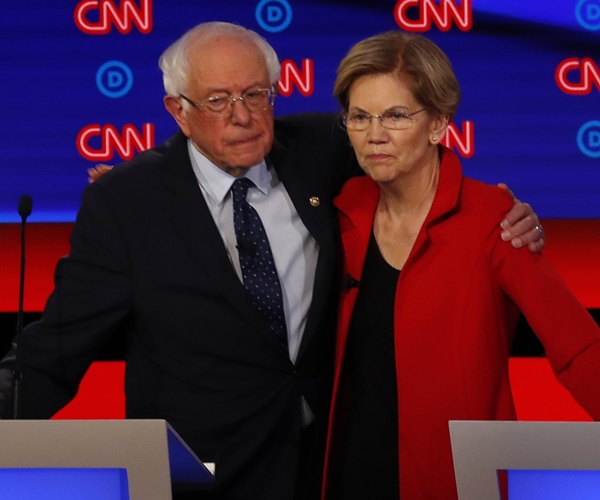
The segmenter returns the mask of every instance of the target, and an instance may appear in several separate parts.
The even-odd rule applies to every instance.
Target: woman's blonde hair
[[[347,112],[349,105],[349,95],[352,85],[358,78],[366,75],[393,74],[403,81],[417,101],[427,109],[451,117],[455,115],[460,99],[460,88],[451,63],[446,55],[435,43],[420,35],[406,33],[399,31],[390,31],[366,39],[353,46],[339,65],[333,94]]]

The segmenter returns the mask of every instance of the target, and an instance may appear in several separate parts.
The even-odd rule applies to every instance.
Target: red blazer
[[[509,351],[520,309],[544,346],[548,359],[558,379],[594,418],[600,419],[600,329],[543,256],[524,249],[516,249],[501,240],[499,223],[513,204],[509,195],[500,188],[463,177],[459,160],[453,152],[443,147],[440,179],[433,204],[398,280],[395,303],[394,329],[398,395],[401,499],[456,499],[456,491],[448,425],[448,420],[512,420],[516,418],[508,374]],[[378,187],[368,176],[349,180],[335,201],[340,213],[341,234],[345,256],[345,271],[360,282],[379,192]],[[352,288],[342,293],[337,339],[334,395],[329,427],[330,435],[335,415],[335,404],[349,325],[358,290]]]

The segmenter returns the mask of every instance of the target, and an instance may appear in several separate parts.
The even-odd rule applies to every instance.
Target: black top
[[[384,259],[372,234],[368,249],[364,270],[350,326],[343,365],[340,389],[336,406],[336,419],[332,444],[331,468],[328,495],[330,500],[399,499],[398,421],[397,394],[394,348],[394,300],[399,271],[391,267]]]

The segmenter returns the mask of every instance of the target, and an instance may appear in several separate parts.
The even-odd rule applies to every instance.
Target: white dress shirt
[[[302,222],[283,184],[278,179],[275,170],[267,168],[265,160],[249,169],[245,176],[254,182],[256,187],[251,187],[247,195],[247,201],[255,208],[261,219],[269,240],[282,289],[284,310],[288,335],[289,358],[295,363],[311,302],[319,247]],[[194,171],[203,195],[223,240],[233,266],[241,281],[242,276],[233,223],[233,205],[230,189],[236,178],[227,173],[212,163],[195,148],[191,141],[188,141],[188,149]]]

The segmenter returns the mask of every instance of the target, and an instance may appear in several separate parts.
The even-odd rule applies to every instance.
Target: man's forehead
[[[242,38],[238,36],[216,36],[211,38],[198,40],[190,46],[190,59],[208,62],[225,64],[230,60],[250,59],[264,62],[264,55],[260,49],[253,40]]]
[[[205,50],[210,46],[206,46],[190,59],[191,65],[191,84],[206,91],[242,91],[257,86],[262,87],[270,85],[268,68],[261,52],[248,46],[239,45],[240,51],[232,50],[231,46],[226,48],[214,44],[213,50]]]
[[[224,72],[219,73],[198,71],[192,73],[191,83],[193,87],[203,92],[211,92],[240,93],[253,88],[268,88],[271,84],[268,77],[268,72],[256,70],[257,71],[250,70],[246,71]]]

